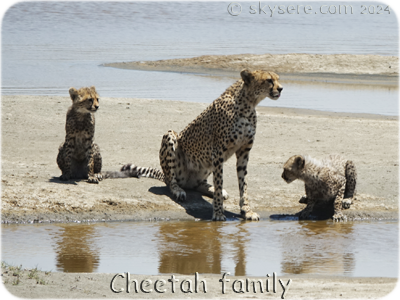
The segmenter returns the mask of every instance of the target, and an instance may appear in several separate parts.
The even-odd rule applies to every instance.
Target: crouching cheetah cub
[[[121,171],[132,177],[150,177],[164,181],[169,187],[176,199],[182,201],[186,199],[186,192],[182,189],[195,189],[208,196],[213,197],[213,220],[221,221],[226,220],[223,207],[223,200],[229,196],[223,188],[223,164],[235,153],[237,160],[236,165],[240,196],[240,208],[243,218],[249,220],[259,220],[259,215],[251,210],[247,195],[247,166],[249,158],[249,153],[252,148],[255,136],[257,119],[255,107],[266,97],[276,101],[281,95],[282,87],[278,81],[279,76],[272,72],[243,70],[240,74],[242,78],[231,86],[180,133],[170,130],[163,136],[160,151],[160,163],[163,171],[150,168],[142,168],[129,164],[122,167]],[[207,183],[207,178],[212,172],[214,186]]]
[[[307,204],[306,208],[299,213],[299,219],[307,219],[312,211],[314,206],[317,201],[327,201],[334,200],[334,210],[333,221],[343,221],[347,219],[342,213],[342,208],[349,208],[355,195],[357,175],[355,166],[353,162],[338,155],[330,155],[327,159],[319,160],[308,156],[294,155],[285,163],[282,177],[288,184],[293,181],[299,179],[305,182],[305,189],[306,195],[301,198],[299,202]]]
[[[57,159],[57,163],[62,172],[60,179],[64,181],[72,179],[88,179],[88,183],[98,183],[102,178],[101,172],[102,164],[102,159],[98,145],[93,142],[95,130],[95,120],[94,113],[99,109],[99,97],[93,85],[91,88],[85,87],[78,90],[72,87],[69,91],[70,97],[72,101],[72,105],[67,112],[65,129],[66,133],[65,142],[60,145]]]

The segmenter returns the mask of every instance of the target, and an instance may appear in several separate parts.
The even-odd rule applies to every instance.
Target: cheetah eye
[[[91,98],[90,98],[87,100],[91,103],[93,103],[93,99]]]
[[[273,84],[273,80],[271,79],[267,79],[267,82],[271,84]]]

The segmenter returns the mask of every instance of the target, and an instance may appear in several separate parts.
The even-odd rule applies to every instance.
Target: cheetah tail
[[[122,173],[127,177],[137,177],[135,178],[146,177],[156,179],[161,181],[164,182],[165,178],[164,173],[160,170],[148,167],[139,167],[132,164],[126,164],[121,168],[120,172],[114,172],[117,173]]]

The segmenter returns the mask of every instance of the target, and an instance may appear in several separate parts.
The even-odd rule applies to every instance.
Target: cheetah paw
[[[302,211],[297,214],[299,218],[299,220],[307,220],[309,217],[309,213],[310,215],[309,211],[304,211],[304,210]]]
[[[335,213],[332,218],[334,223],[335,222],[347,221],[347,217],[345,216],[340,212],[339,213]]]
[[[64,174],[62,175],[58,178],[62,181],[66,181],[70,180],[71,176],[68,174]]]
[[[226,221],[226,216],[223,214],[218,214],[218,215],[214,213],[213,212],[213,216],[212,220],[215,221]]]
[[[308,199],[307,196],[304,195],[304,197],[303,195],[299,201],[299,203],[303,204],[307,204],[308,203]]]
[[[97,183],[99,183],[99,179],[95,176],[89,176],[88,181],[86,182],[91,183],[99,184]]]
[[[252,211],[244,212],[243,210],[241,213],[243,218],[246,220],[258,221],[260,218],[260,216],[256,213]]]
[[[182,190],[183,191],[178,191],[174,193],[175,197],[178,202],[184,202],[186,199],[186,192]]]
[[[352,203],[353,203],[352,200],[353,199],[344,199],[342,202],[342,208],[345,209],[349,209]]]

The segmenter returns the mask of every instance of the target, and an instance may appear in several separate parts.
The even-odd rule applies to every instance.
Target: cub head
[[[252,72],[246,69],[245,69],[240,72],[243,81],[251,91],[254,91],[254,95],[258,104],[262,100],[268,97],[273,100],[277,100],[280,96],[283,89],[281,85],[278,81],[279,77],[276,73],[258,70]]]
[[[69,91],[70,96],[73,103],[73,107],[78,111],[82,113],[92,113],[96,112],[99,107],[99,95],[98,95],[94,86],[90,87],[84,87],[77,90],[73,87],[70,88]]]
[[[304,168],[305,163],[305,159],[303,156],[299,155],[295,155],[295,156],[290,157],[284,165],[284,170],[281,177],[288,183],[290,183],[299,178],[300,175]]]

